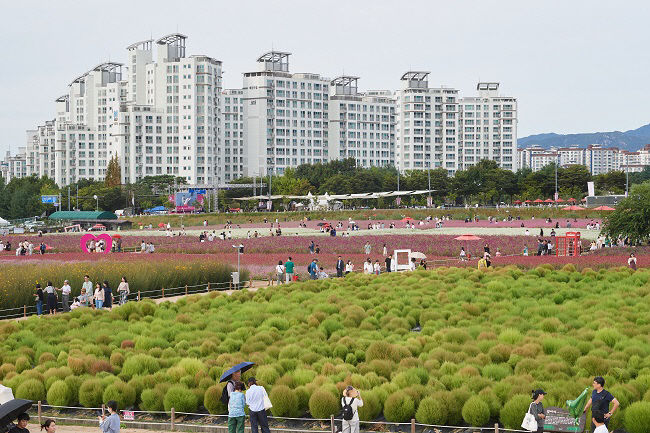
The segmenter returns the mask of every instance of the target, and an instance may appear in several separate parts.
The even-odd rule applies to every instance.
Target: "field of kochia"
[[[650,272],[618,269],[576,271],[570,264],[557,271],[544,266],[528,271],[507,267],[487,270],[450,268],[375,276],[360,275],[265,288],[255,293],[243,291],[230,296],[214,293],[186,298],[174,303],[133,302],[109,312],[78,310],[68,314],[0,324],[0,381],[21,398],[46,401],[52,405],[79,405],[96,408],[108,399],[116,399],[121,408],[135,407],[149,411],[164,411],[226,413],[219,400],[222,385],[215,383],[225,369],[241,361],[253,361],[258,365],[243,376],[253,375],[269,390],[275,416],[309,415],[320,419],[339,413],[340,392],[348,383],[360,389],[365,403],[360,410],[361,420],[407,421],[414,417],[420,423],[482,426],[497,422],[508,428],[518,428],[530,402],[530,390],[541,387],[548,392],[544,404],[562,406],[566,400],[575,398],[598,374],[606,377],[606,387],[622,403],[609,428],[623,427],[630,433],[645,432],[650,424]]]

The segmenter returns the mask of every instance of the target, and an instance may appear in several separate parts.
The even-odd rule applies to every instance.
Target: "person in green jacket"
[[[295,265],[291,257],[288,257],[288,260],[284,263],[285,269],[286,281],[287,283],[293,280],[294,272],[294,267]]]

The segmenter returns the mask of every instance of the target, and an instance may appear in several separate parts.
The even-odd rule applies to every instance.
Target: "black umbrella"
[[[219,383],[224,382],[230,380],[232,374],[238,371],[244,372],[248,370],[254,366],[254,362],[242,362],[232,367],[225,372],[223,374],[221,377]]]
[[[27,411],[32,406],[33,402],[29,400],[19,399],[15,399],[9,401],[4,404],[0,405],[0,433],[4,433],[7,429],[6,426],[12,422],[21,414]]]

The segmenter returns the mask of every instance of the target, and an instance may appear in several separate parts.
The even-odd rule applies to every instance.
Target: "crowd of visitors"
[[[61,312],[67,312],[82,307],[88,307],[94,309],[112,309],[114,298],[115,297],[120,305],[126,304],[130,290],[127,278],[123,276],[119,285],[114,293],[108,281],[97,282],[94,287],[89,275],[84,275],[84,281],[80,289],[80,294],[71,300],[72,288],[67,278],[61,287],[56,287],[50,280],[44,289],[39,283],[35,287],[34,298],[36,302],[37,315],[40,316],[44,314],[53,315],[57,314],[59,301],[61,304]],[[57,293],[60,293],[60,301],[58,298]]]

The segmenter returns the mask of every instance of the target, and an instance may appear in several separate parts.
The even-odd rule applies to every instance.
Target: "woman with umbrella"
[[[222,383],[227,381],[228,382],[222,393],[221,401],[226,405],[231,394],[235,389],[235,382],[241,382],[241,374],[246,371],[253,367],[255,364],[251,362],[242,362],[232,367],[222,374],[219,382]]]

